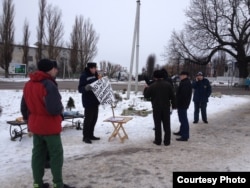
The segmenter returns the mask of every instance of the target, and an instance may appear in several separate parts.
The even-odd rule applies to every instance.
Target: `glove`
[[[87,91],[90,91],[92,88],[88,83],[85,87],[86,92]]]
[[[98,77],[98,79],[101,79],[102,77],[103,76],[99,74]]]

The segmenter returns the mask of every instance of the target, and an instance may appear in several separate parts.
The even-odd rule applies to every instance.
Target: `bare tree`
[[[83,25],[84,23],[83,16],[79,16],[78,19],[77,37],[78,41],[78,54],[79,64],[80,62],[79,67],[79,72],[82,72],[84,70],[84,66],[85,67],[87,62],[84,63],[84,53],[85,55],[84,48],[84,43],[82,42],[83,40],[83,34],[84,36],[83,29]]]
[[[248,1],[232,0],[192,0],[190,7],[186,12],[186,15],[189,19],[184,30],[179,33],[173,32],[171,39],[175,44],[175,46],[168,48],[172,51],[169,53],[179,52],[183,58],[188,58],[191,62],[202,65],[208,64],[212,59],[215,54],[219,51],[223,51],[234,58],[238,62],[237,64],[239,68],[239,75],[242,79],[248,75],[248,71],[247,67],[250,60],[249,52],[250,52],[249,46],[250,36],[250,19],[248,9]]]
[[[37,53],[36,55],[37,63],[41,58],[42,60],[43,54],[44,39],[45,35],[45,24],[46,8],[46,4],[47,4],[46,0],[40,0],[39,3],[39,12],[40,10],[38,19],[37,34],[37,40],[38,40],[36,44],[37,46]]]
[[[106,61],[101,61],[100,64],[100,70],[104,72],[106,71],[106,67],[107,67]]]
[[[1,58],[0,65],[5,71],[5,77],[7,78],[9,75],[9,70],[8,72],[10,62],[12,61],[12,55],[14,48],[13,44],[14,42],[14,13],[15,9],[12,0],[4,0],[3,3],[3,15],[1,16],[0,25],[0,34],[1,50],[0,48],[1,54]]]
[[[117,64],[111,64],[113,63],[106,61],[108,62],[104,61],[101,61],[100,64],[101,70],[104,71],[106,76],[108,76],[108,78],[113,78],[115,74],[116,73],[121,70],[121,66]]]
[[[218,57],[213,58],[211,64],[213,71],[213,75],[211,75],[215,77],[218,76],[223,76],[225,71],[226,63],[227,59],[226,61],[226,53],[224,51],[221,51],[218,53]]]
[[[26,77],[28,73],[28,71],[27,71],[28,69],[28,65],[29,67],[28,61],[29,63],[28,59],[29,49],[29,40],[30,34],[28,21],[26,20],[25,19],[23,30],[23,47],[22,45],[23,51],[23,58],[22,60],[23,64],[26,64]]]
[[[69,44],[70,52],[70,59],[69,61],[72,72],[74,74],[76,73],[78,64],[79,64],[78,55],[79,48],[78,45],[78,27],[79,29],[78,17],[75,18],[75,23],[73,27],[73,31],[71,32],[70,39],[70,46]]]
[[[83,71],[84,68],[89,61],[93,60],[93,59],[97,54],[97,43],[99,39],[99,37],[96,33],[89,19],[88,19],[84,21],[83,16],[80,16],[78,19],[79,23],[78,34],[79,44],[78,42],[79,50],[79,59],[81,64],[80,65],[80,71]]]
[[[53,59],[57,59],[57,58],[59,55],[63,45],[63,40],[62,40],[64,32],[63,31],[62,17],[62,13],[60,9],[58,7],[54,7],[50,4],[47,8],[46,11],[46,21],[47,29],[46,27],[47,32],[45,34],[45,41],[47,48],[48,54],[48,58]]]
[[[70,45],[69,45],[71,50],[70,55],[70,65],[73,73],[80,72],[82,72],[88,62],[94,59],[94,58],[97,54],[97,43],[99,39],[99,37],[96,33],[94,29],[92,24],[91,24],[89,19],[84,21],[84,20],[83,16],[76,16],[75,21],[72,32],[71,31]]]

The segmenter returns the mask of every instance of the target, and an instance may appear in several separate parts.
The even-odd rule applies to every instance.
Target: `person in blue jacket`
[[[212,90],[209,80],[205,78],[202,72],[198,72],[195,79],[192,84],[192,88],[194,89],[193,99],[194,105],[194,119],[193,123],[198,123],[199,119],[199,113],[201,109],[201,116],[204,123],[208,123],[207,117],[207,113],[206,109],[207,109],[208,98],[210,97]]]
[[[245,83],[245,90],[249,90],[250,82],[250,78],[248,78],[250,77],[246,78]]]
[[[87,66],[81,75],[79,81],[78,90],[82,95],[82,104],[85,110],[84,111],[85,116],[83,126],[83,142],[90,144],[93,142],[90,140],[100,140],[100,138],[94,136],[94,129],[98,118],[98,114],[99,108],[100,103],[95,95],[91,89],[91,88],[90,84],[98,80],[99,77],[97,71],[97,66],[95,62],[91,62],[87,63]]]

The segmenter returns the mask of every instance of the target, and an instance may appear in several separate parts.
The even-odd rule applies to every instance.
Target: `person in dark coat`
[[[157,145],[161,145],[162,141],[162,131],[161,124],[163,124],[163,128],[165,133],[164,136],[164,145],[166,146],[170,145],[171,136],[170,115],[170,110],[171,102],[174,110],[176,108],[175,101],[176,100],[173,88],[170,83],[166,82],[164,79],[164,75],[162,71],[161,70],[158,70],[154,71],[153,76],[155,80],[156,81],[149,86],[146,86],[143,93],[145,98],[150,98],[151,100],[153,111],[153,116],[155,127],[155,139],[153,143]]]
[[[61,125],[62,119],[63,106],[61,100],[61,96],[58,90],[55,78],[58,72],[57,66],[57,62],[47,59],[41,59],[38,63],[38,71],[35,72],[29,75],[31,79],[24,85],[23,94],[21,102],[21,112],[24,120],[28,121],[28,130],[33,133],[32,165],[32,170],[34,182],[34,187],[39,188],[44,188],[49,187],[49,184],[43,182],[44,170],[44,165],[46,158],[50,158],[50,166],[53,177],[53,187],[66,188],[74,188],[63,183],[62,171],[63,161],[63,150],[60,132],[61,134],[62,129]]]
[[[202,119],[204,123],[208,123],[207,116],[207,110],[206,112],[208,100],[212,92],[212,89],[209,80],[205,78],[202,72],[198,72],[196,76],[196,79],[193,81],[192,86],[194,90],[193,100],[194,104],[194,119],[193,123],[198,123],[199,119],[199,114],[201,108],[201,113]]]
[[[172,86],[174,87],[172,79],[170,78],[166,69],[164,68],[163,68],[159,71],[162,71],[163,77],[164,80],[169,82],[171,85]],[[155,80],[154,79],[152,80],[148,80],[150,79],[146,76],[145,75],[144,79],[147,85],[152,85],[150,84],[154,83]]]
[[[162,71],[163,76],[163,80],[164,80],[170,83],[173,88],[174,86],[171,78],[169,78],[167,70],[164,68],[163,68],[159,70]],[[148,86],[155,82],[155,79],[149,80],[150,79],[146,76],[145,75],[144,79],[146,83]],[[155,130],[155,128],[152,129]],[[146,99],[149,100],[151,99]]]
[[[117,81],[120,81],[121,77],[121,72],[119,71],[117,79]]]
[[[97,66],[95,62],[89,62],[83,73],[81,75],[79,81],[78,90],[82,95],[82,104],[85,110],[84,112],[85,116],[83,126],[83,142],[90,144],[93,142],[90,140],[100,140],[100,137],[95,137],[94,134],[94,130],[98,117],[98,112],[100,103],[95,95],[91,89],[91,88],[90,84],[98,80],[99,76],[97,72]]]
[[[174,86],[172,79],[169,77],[167,70],[164,68],[162,68],[161,71],[163,72],[164,76],[164,80],[168,81],[171,85],[173,88]]]
[[[180,138],[176,138],[177,141],[188,141],[189,137],[189,124],[187,114],[187,110],[189,107],[191,101],[192,95],[192,85],[190,79],[188,78],[189,74],[188,72],[184,71],[183,70],[180,74],[180,83],[176,93],[176,98],[177,102],[176,103],[177,107],[177,111],[180,124],[180,128],[179,132],[173,134],[181,136]]]

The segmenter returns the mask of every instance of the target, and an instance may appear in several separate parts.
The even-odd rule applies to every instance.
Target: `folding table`
[[[104,122],[108,122],[112,123],[112,124],[114,128],[114,130],[109,138],[109,141],[117,135],[119,136],[121,142],[123,143],[125,139],[128,139],[128,136],[125,130],[123,125],[127,123],[128,121],[132,120],[132,117],[118,116],[120,117],[111,117],[105,120],[104,121]]]

